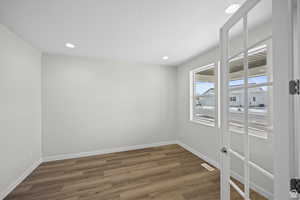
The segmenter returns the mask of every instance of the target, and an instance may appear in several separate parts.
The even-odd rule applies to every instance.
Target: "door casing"
[[[289,185],[291,177],[295,175],[295,167],[294,153],[295,149],[294,142],[294,127],[293,104],[293,97],[289,93],[288,85],[293,76],[293,49],[292,0],[273,0],[272,7],[273,5],[273,22],[272,26],[273,40],[273,53],[274,87],[274,163],[274,173],[275,177],[274,186],[274,195],[276,200],[290,199],[290,185]]]

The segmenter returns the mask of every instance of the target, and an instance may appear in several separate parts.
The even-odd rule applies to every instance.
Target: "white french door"
[[[274,125],[274,146],[275,144],[274,161],[275,178],[274,187],[274,199],[278,200],[285,199],[299,199],[299,195],[294,193],[290,193],[291,188],[290,183],[291,178],[300,178],[300,151],[299,153],[300,141],[299,125],[300,105],[299,94],[292,95],[288,90],[289,82],[300,78],[299,60],[300,56],[299,52],[300,46],[299,34],[300,22],[300,0],[273,0],[273,32],[274,78],[274,108],[274,121],[277,121]]]
[[[298,0],[292,0],[291,6],[292,8],[293,40],[293,60],[292,79],[297,82],[300,78],[300,1]],[[294,111],[293,114],[295,120],[294,121],[294,126],[295,148],[295,155],[294,153],[295,169],[294,176],[296,177],[300,177],[300,133],[299,135],[300,129],[300,124],[295,122],[300,119],[300,99],[299,92],[295,92],[297,93],[293,96],[294,105],[292,110]]]
[[[274,193],[273,144],[273,80],[272,47],[272,36],[267,34],[264,37],[257,39],[255,33],[250,32],[250,26],[252,23],[252,11],[256,9],[262,2],[261,0],[247,0],[241,7],[227,22],[220,30],[221,62],[220,73],[221,123],[222,144],[221,153],[221,200],[234,200],[239,199],[244,200],[257,200],[274,199]],[[242,37],[237,38],[235,33],[241,33]]]
[[[295,46],[294,51],[294,68],[293,79],[299,81],[300,79],[300,1],[298,0],[294,0],[294,4],[296,4],[296,6],[294,6],[294,16],[296,19],[294,22],[295,26],[294,27],[294,42]],[[294,134],[296,139],[294,140],[297,142],[295,146],[295,152],[296,150],[295,157],[295,170],[296,168],[295,176],[299,178],[300,178],[300,123],[299,123],[295,123],[295,129]],[[300,116],[300,98],[299,93],[298,91],[298,95],[295,96],[294,113],[294,121],[298,121],[299,122]],[[299,90],[299,85],[298,88]]]
[[[293,135],[292,135],[294,142],[292,146],[293,147],[292,154],[292,163],[291,167],[292,169],[291,178],[295,178],[300,179],[300,125],[299,121],[300,117],[300,93],[299,89],[300,75],[300,0],[290,0],[290,5],[289,3],[291,14],[290,12],[292,24],[292,32],[291,30],[292,36],[292,59],[291,80],[293,80],[293,83],[298,84],[295,88],[294,94],[290,94],[292,103],[291,116],[293,119],[292,125],[293,129]],[[297,194],[297,195],[299,199],[299,194]]]

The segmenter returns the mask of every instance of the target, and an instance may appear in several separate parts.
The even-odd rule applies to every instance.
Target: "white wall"
[[[0,112],[0,199],[3,197],[28,168],[40,160],[41,156],[41,53],[37,50],[33,48],[6,28],[0,24]]]
[[[217,53],[213,50],[202,55],[189,62],[178,67],[177,72],[177,83],[178,89],[177,93],[178,101],[177,99],[178,117],[178,133],[177,131],[179,141],[180,141],[192,147],[203,154],[203,155],[208,157],[215,162],[218,162],[219,136],[216,128],[199,124],[194,123],[189,121],[189,101],[190,91],[189,84],[190,86],[189,77],[189,71],[196,68],[213,63],[217,60]]]
[[[214,48],[177,67],[177,81],[178,91],[177,95],[178,99],[177,101],[178,117],[178,140],[193,148],[212,161],[212,163],[219,163],[219,155],[221,136],[217,127],[212,127],[194,123],[189,121],[189,71],[196,68],[215,62],[219,60],[219,48]],[[250,139],[251,147],[251,159],[254,159],[259,165],[272,172],[273,170],[273,161],[272,150],[273,138],[271,135],[267,140],[254,138]],[[256,27],[249,35],[250,45],[259,41],[272,34],[272,27],[270,22],[268,22],[259,27]],[[273,190],[271,181],[262,176],[262,174],[256,171],[251,170],[251,181],[253,182],[266,191],[272,193]],[[231,52],[234,54],[240,51],[243,45],[240,35],[231,42]],[[234,171],[240,175],[242,175],[242,165],[240,165],[239,161],[235,159],[232,164]],[[233,142],[241,144],[243,138],[241,134],[233,135]],[[240,152],[242,152],[242,145],[236,145],[236,149]]]
[[[105,149],[153,143],[174,140],[176,128],[176,68],[172,67],[114,62],[98,59],[53,55],[45,54],[42,59],[43,67],[43,132],[42,136],[43,152],[43,157],[55,156],[63,154],[73,154],[84,152],[96,151]]]
[[[48,157],[61,155],[95,151],[106,149],[168,141],[177,139],[193,148],[214,162],[219,163],[220,136],[216,127],[211,127],[189,122],[189,70],[218,61],[219,53],[217,48],[209,51],[176,68],[150,65],[114,62],[105,60],[58,55],[44,54],[42,60],[42,73],[41,69],[41,53],[27,44],[2,26],[0,26],[0,117],[1,121],[0,132],[1,136],[0,145],[0,163],[6,163],[0,166],[0,192],[5,192],[9,186],[15,182],[31,165],[40,159],[42,150],[43,157]],[[266,140],[255,141],[255,160],[268,170],[272,172],[272,141]],[[268,23],[254,31],[252,42],[260,40],[263,36],[271,34],[271,25]],[[259,179],[259,174],[254,177],[256,183],[264,189],[271,192],[270,183]],[[239,51],[239,37],[233,46],[234,51]],[[41,136],[41,105],[43,110],[42,119],[42,139]],[[236,135],[234,139],[241,141],[241,135]],[[241,173],[237,163],[236,172]],[[42,76],[42,95],[41,92],[41,72]]]

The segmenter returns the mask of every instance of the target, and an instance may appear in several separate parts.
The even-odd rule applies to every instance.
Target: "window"
[[[268,55],[268,49],[267,45],[262,45],[248,50],[248,106],[248,124],[249,128],[248,131],[250,135],[263,138],[267,138],[272,128],[272,93],[273,87],[272,66],[270,60],[270,55]],[[244,88],[245,86],[243,76],[244,72],[243,53],[230,60],[230,65],[229,98],[230,104],[229,111],[230,129],[234,132],[243,132],[244,100]]]
[[[232,96],[234,97],[230,97],[230,101],[232,102],[236,102],[236,96]]]
[[[262,138],[267,138],[269,133],[271,133],[273,128],[272,106],[273,80],[273,73],[271,60],[271,56],[269,50],[268,45],[264,44],[251,49],[248,52],[248,115],[249,135],[256,136]],[[210,65],[198,68],[190,71],[190,120],[196,122],[208,125],[215,125],[215,117],[218,111],[216,108],[216,103],[217,95],[215,92],[215,86],[218,80],[215,75],[215,69],[217,69],[216,64],[210,64]],[[245,86],[243,76],[244,73],[243,52],[230,60],[229,81],[229,112],[230,130],[239,133],[243,133],[244,107],[244,88]]]
[[[190,74],[191,87],[190,112],[190,119],[191,121],[203,123],[209,125],[215,125],[215,107],[216,103],[215,92],[215,66],[216,65],[212,64],[207,66],[201,67],[191,71]]]

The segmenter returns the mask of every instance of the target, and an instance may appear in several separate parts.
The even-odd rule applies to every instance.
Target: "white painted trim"
[[[249,0],[251,1],[246,1],[239,9],[239,10],[232,15],[228,21],[224,24],[223,28],[226,30],[228,30],[237,23],[243,16],[244,18],[245,13],[248,13],[249,11],[250,10],[256,6],[261,0]]]
[[[244,168],[244,178],[245,176],[244,187],[245,198],[246,200],[250,199],[250,172],[249,168],[250,152],[249,131],[248,107],[248,106],[245,105],[249,105],[248,100],[249,102],[248,95],[249,97],[248,90],[248,77],[249,71],[248,73],[249,68],[248,57],[248,49],[247,51],[248,43],[248,16],[246,13],[243,19],[244,39],[244,50],[245,48],[244,57],[244,86],[245,84],[244,93],[244,132],[245,132],[243,140],[244,148],[244,162],[243,160]]]
[[[195,68],[191,70],[189,70],[193,73],[204,71],[210,69],[215,68],[215,63],[214,62],[200,67]]]
[[[255,191],[267,198],[267,199],[272,200],[273,200],[273,194],[270,192],[261,187],[256,184],[252,182],[250,182],[250,188]],[[242,183],[244,183],[244,178],[237,173],[231,170],[231,177],[232,177]]]
[[[142,149],[146,148],[155,147],[173,144],[177,144],[177,142],[175,141],[164,141],[166,142],[162,142],[147,144],[138,145],[130,146],[123,147],[111,148],[100,150],[87,152],[83,152],[70,154],[64,154],[52,156],[43,157],[43,162],[47,162],[61,160],[76,158],[91,156],[112,153],[127,151],[134,150]]]
[[[23,172],[21,176],[10,185],[9,185],[7,189],[0,193],[0,199],[3,199],[11,192],[23,181],[39,166],[42,162],[42,159],[39,159],[39,160],[35,162],[28,168]]]
[[[180,141],[167,141],[163,142],[155,143],[139,145],[124,147],[105,149],[99,151],[85,152],[74,154],[67,154],[55,156],[46,157],[37,161],[31,166],[12,184],[4,191],[0,195],[0,199],[3,199],[14,189],[27,177],[42,163],[45,162],[75,158],[97,155],[120,152],[125,151],[142,149],[146,148],[155,147],[173,144],[177,144],[187,150],[216,168],[220,170],[220,164],[216,161],[201,153],[190,146]],[[250,183],[250,187],[261,194],[270,199],[274,199],[273,198],[272,194],[254,183]],[[242,183],[243,182],[243,178],[235,172],[231,171],[231,176],[233,177]]]
[[[199,157],[201,159],[205,161],[209,164],[213,166],[218,169],[220,169],[220,165],[217,161],[213,160],[207,156],[201,153],[190,146],[180,141],[176,141],[178,142],[176,143],[188,151]],[[273,197],[272,193],[268,191],[263,188],[252,182],[250,182],[250,188],[255,191],[262,195],[271,200],[273,199]],[[231,171],[231,176],[237,180],[242,183],[244,182],[244,178],[242,177],[237,173],[233,171]]]
[[[201,153],[190,146],[180,141],[177,141],[178,146],[179,145],[188,151],[192,153],[208,163],[218,169],[220,169],[220,164],[216,161]]]
[[[229,149],[230,145],[230,134],[227,134],[226,131],[229,130],[228,124],[229,108],[228,110],[229,100],[229,96],[228,85],[229,79],[228,75],[229,71],[229,64],[227,59],[229,55],[228,33],[228,29],[223,26],[220,30],[220,51],[221,55],[220,66],[220,72],[223,76],[220,76],[220,101],[221,121],[219,130],[221,142],[221,148],[225,148]],[[230,186],[229,182],[230,174],[230,163],[228,158],[226,154],[221,154],[220,158],[221,164],[220,163],[221,169],[220,168],[221,174],[220,181],[221,185],[220,192],[221,196],[221,200],[230,200]]]
[[[294,60],[293,65],[293,79],[299,79],[300,77],[300,2],[297,0],[292,0],[293,5],[292,8],[293,14],[292,12],[293,20],[293,37],[294,35],[293,42],[294,46],[293,50],[294,50],[293,54]],[[295,170],[294,174],[296,177],[300,177],[300,124],[298,123],[294,123],[295,129],[294,133],[295,143],[295,162],[294,167],[295,165]],[[300,118],[300,96],[296,94],[294,101],[294,121]]]
[[[274,96],[274,112],[273,110],[274,122],[280,122],[278,123],[274,123],[274,133],[273,131],[274,139],[274,174],[275,178],[274,183],[274,199],[279,200],[286,200],[290,199],[290,179],[294,174],[294,169],[293,151],[294,145],[293,130],[294,126],[293,121],[294,119],[291,113],[293,113],[292,100],[293,97],[288,93],[288,83],[292,78],[293,56],[293,51],[292,15],[292,1],[273,0],[272,3],[273,14],[272,21],[276,23],[272,23],[273,47],[273,59],[274,83],[274,88],[273,92]]]
[[[214,128],[215,126],[215,122],[211,122],[203,120],[199,121],[201,120],[188,120],[188,122],[196,124],[200,124],[201,125],[210,127]]]
[[[248,161],[249,166],[261,173],[267,177],[272,180],[274,180],[274,175],[272,173],[258,165],[251,161]],[[240,154],[232,149],[230,149],[229,152],[237,158],[241,160],[243,162],[245,161],[245,157]]]
[[[242,199],[246,199],[246,196],[244,191],[234,182],[230,179],[229,182],[232,187],[244,198]]]
[[[194,85],[195,81],[195,73],[198,72],[204,71],[210,69],[214,69],[214,88],[217,93],[218,91],[218,67],[218,62],[213,62],[213,63],[189,70],[189,98],[190,96],[189,103],[189,121],[193,123],[197,123],[203,125],[214,127],[217,123],[216,120],[217,118],[216,111],[214,111],[214,120],[213,122],[207,121],[207,123],[205,119],[201,120],[194,120],[193,112],[194,108],[194,99],[195,89]],[[218,105],[216,100],[216,102],[215,109],[218,110]]]

